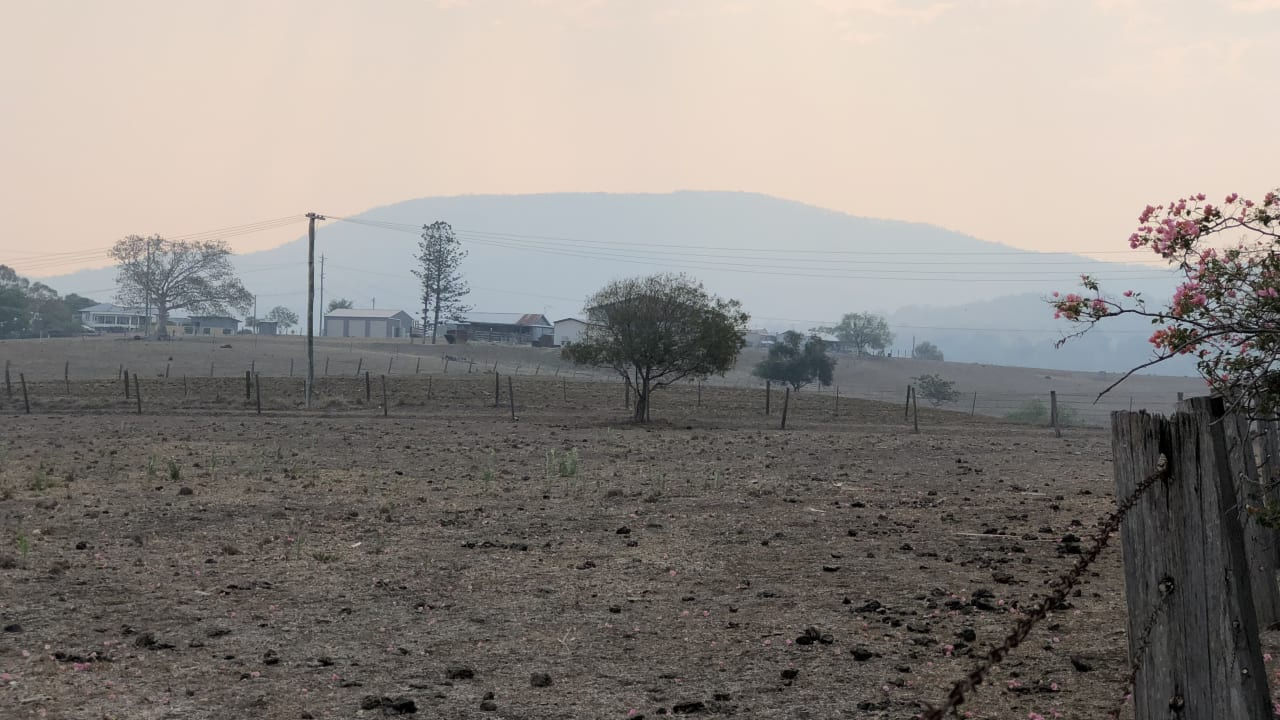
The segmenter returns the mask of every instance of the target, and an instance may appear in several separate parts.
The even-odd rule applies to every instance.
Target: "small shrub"
[[[947,380],[936,374],[927,374],[911,379],[915,382],[919,395],[936,407],[946,403],[954,403],[960,399],[961,393],[955,389],[955,382]]]
[[[168,475],[171,482],[179,482],[181,479],[181,469],[177,462],[171,459],[168,464]]]

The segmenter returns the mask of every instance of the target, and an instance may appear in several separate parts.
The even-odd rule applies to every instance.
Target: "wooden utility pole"
[[[307,346],[308,366],[305,396],[305,406],[309,409],[312,403],[312,387],[314,383],[314,337],[315,331],[314,324],[315,302],[315,224],[317,220],[325,220],[324,216],[308,212],[306,216],[309,220],[308,235],[308,299],[307,322]]]

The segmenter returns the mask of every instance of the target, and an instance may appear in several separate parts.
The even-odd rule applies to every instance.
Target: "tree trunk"
[[[638,423],[643,423],[647,421],[647,411],[649,403],[649,396],[651,389],[649,379],[646,377],[642,378],[637,378],[636,391],[636,399],[633,420]]]
[[[164,339],[167,335],[167,323],[169,312],[167,305],[157,302],[157,324],[156,339]]]
[[[435,287],[434,310],[432,328],[432,344],[436,344],[437,340],[439,318],[440,314],[440,271],[437,266],[435,280]]]

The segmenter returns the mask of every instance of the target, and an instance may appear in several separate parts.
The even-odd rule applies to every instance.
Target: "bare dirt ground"
[[[362,403],[363,381],[346,377],[325,390],[327,414],[303,414],[290,399],[254,415],[239,378],[214,378],[224,389],[183,397],[178,379],[144,385],[148,412],[138,417],[107,380],[100,395],[76,388],[76,404],[0,419],[0,716],[98,718],[356,718],[415,711],[422,717],[617,718],[694,714],[765,718],[908,718],[945,693],[1075,559],[1075,543],[1112,504],[1108,439],[1100,430],[1053,432],[922,409],[920,434],[911,433],[898,406],[844,400],[837,416],[828,398],[801,392],[786,432],[761,412],[758,391],[705,387],[701,409],[691,386],[658,395],[651,427],[627,425],[619,385],[521,378],[516,421],[493,405],[492,375],[399,378],[384,419],[378,403]],[[1079,592],[1006,661],[965,709],[977,718],[1098,717],[1117,704],[1127,668],[1118,552],[1110,551]]]

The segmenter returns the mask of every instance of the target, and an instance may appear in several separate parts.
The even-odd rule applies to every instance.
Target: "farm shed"
[[[541,313],[468,313],[459,321],[445,324],[446,331],[453,331],[459,337],[475,341],[543,345],[552,342],[554,338],[555,326]]]
[[[240,320],[226,316],[191,316],[190,325],[184,326],[184,334],[207,335],[235,335],[239,328]]]
[[[576,341],[582,333],[589,325],[586,321],[575,318],[565,318],[554,322],[554,331],[555,345],[562,346],[570,344]]]
[[[331,337],[409,338],[414,323],[412,317],[405,311],[393,309],[382,309],[345,308],[334,310],[325,315],[323,336]]]

